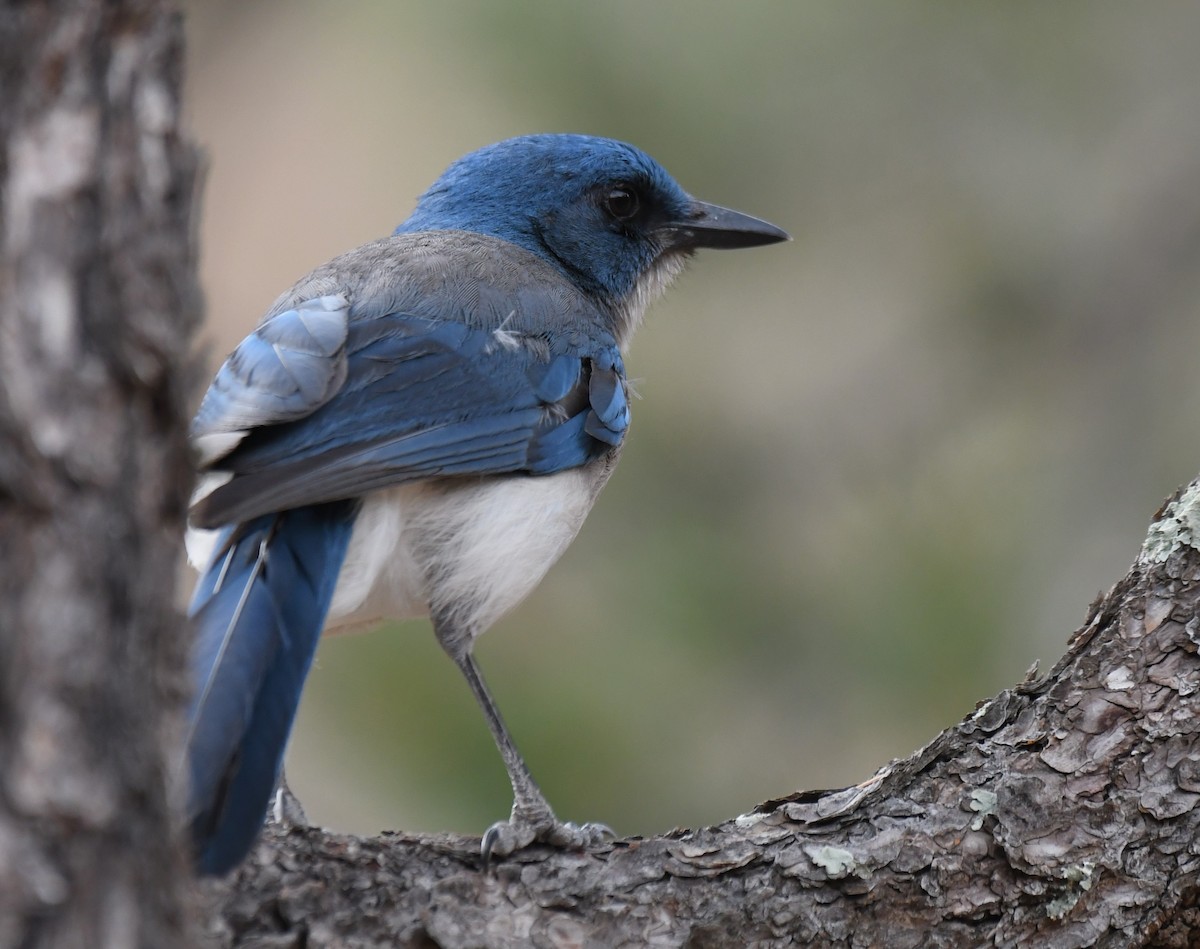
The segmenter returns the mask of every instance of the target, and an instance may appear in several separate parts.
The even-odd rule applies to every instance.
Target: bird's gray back
[[[454,319],[474,328],[505,331],[535,337],[544,334],[579,334],[580,342],[611,334],[606,316],[594,302],[566,280],[557,269],[531,252],[498,238],[462,231],[432,231],[394,235],[369,243],[331,260],[307,275],[277,299],[264,320],[310,299],[340,293],[350,301],[349,321],[367,320],[395,312],[431,319]]]

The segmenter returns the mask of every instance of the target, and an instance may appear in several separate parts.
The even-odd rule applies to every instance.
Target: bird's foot
[[[278,784],[269,809],[269,818],[275,822],[286,827],[291,826],[308,827],[309,823],[303,807],[300,801],[290,789],[286,781],[286,777],[281,770]]]
[[[558,821],[550,808],[522,810],[514,806],[510,819],[492,824],[481,839],[481,854],[486,868],[493,857],[505,857],[536,842],[561,849],[582,850],[596,847],[616,837],[615,832],[605,824],[597,823],[578,824]]]

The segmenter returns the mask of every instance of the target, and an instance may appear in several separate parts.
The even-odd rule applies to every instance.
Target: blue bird
[[[519,754],[471,654],[476,637],[528,595],[573,539],[618,459],[631,417],[623,354],[650,301],[666,288],[696,248],[745,248],[787,240],[785,232],[761,220],[693,199],[650,156],[627,144],[591,136],[547,134],[516,138],[480,149],[451,164],[392,236],[364,245],[319,267],[288,290],[221,366],[190,429],[202,475],[190,511],[189,556],[202,573],[189,609],[196,635],[186,751],[190,776],[188,815],[198,872],[224,874],[243,860],[265,819],[307,672],[323,629],[428,615],[440,644],[461,670],[482,710],[513,785],[511,817],[492,826],[481,841],[485,860],[537,842],[576,848],[598,843],[608,828],[558,822]]]

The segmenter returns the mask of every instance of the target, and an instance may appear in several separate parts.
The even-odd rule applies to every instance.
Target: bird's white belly
[[[456,626],[474,636],[518,604],[536,585],[575,537],[604,479],[604,474],[591,465],[546,476],[512,476],[469,481],[451,480],[402,486],[368,495],[359,513],[329,612],[328,629],[336,631],[381,620],[421,617],[433,612],[452,614]]]

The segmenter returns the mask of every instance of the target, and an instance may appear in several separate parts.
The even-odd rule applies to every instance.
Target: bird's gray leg
[[[531,823],[554,821],[553,812],[516,747],[485,682],[472,654],[468,652],[457,662],[483,713],[508,773],[514,794],[513,814]]]
[[[567,848],[582,848],[595,846],[616,835],[604,824],[576,824],[559,822],[530,773],[503,720],[471,652],[468,638],[466,648],[453,648],[463,640],[444,634],[444,627],[437,623],[438,639],[464,675],[483,713],[508,773],[514,796],[514,802],[509,820],[495,823],[489,828],[482,839],[481,850],[486,865],[492,855],[505,856],[536,842]]]

